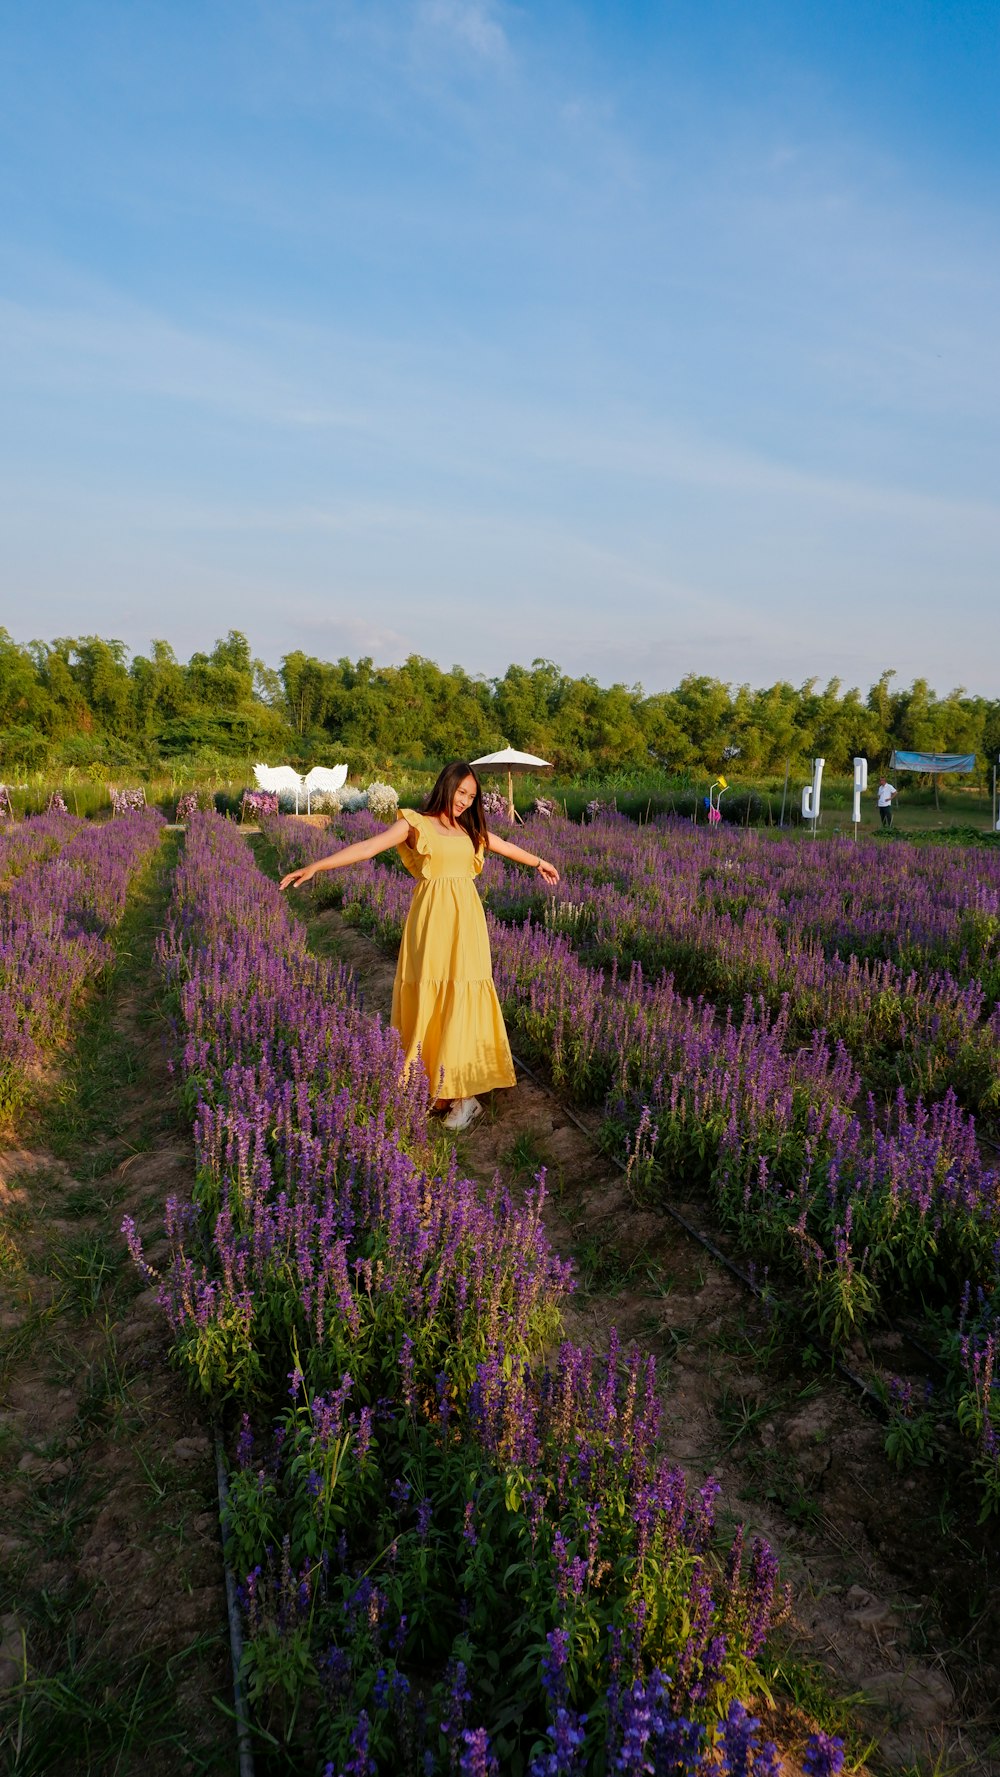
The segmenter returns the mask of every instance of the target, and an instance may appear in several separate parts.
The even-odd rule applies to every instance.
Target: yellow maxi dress
[[[447,833],[421,813],[404,808],[399,812],[412,831],[398,850],[407,871],[418,880],[402,937],[394,985],[391,1022],[402,1038],[407,1069],[419,1055],[436,1097],[456,1099],[515,1085],[513,1061],[493,978],[488,931],[475,881],[485,860],[463,828]]]

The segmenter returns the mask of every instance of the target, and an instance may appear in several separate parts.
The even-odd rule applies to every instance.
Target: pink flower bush
[[[140,787],[122,790],[109,785],[108,792],[111,802],[113,816],[117,817],[134,814],[145,809],[146,805],[145,790]]]
[[[266,815],[277,815],[279,806],[278,792],[256,789],[244,791],[241,803],[241,819],[255,821]]]

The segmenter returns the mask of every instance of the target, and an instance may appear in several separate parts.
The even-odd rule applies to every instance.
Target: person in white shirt
[[[893,815],[892,803],[897,795],[897,790],[884,777],[880,778],[877,794],[877,802],[881,823],[884,828],[891,828]]]

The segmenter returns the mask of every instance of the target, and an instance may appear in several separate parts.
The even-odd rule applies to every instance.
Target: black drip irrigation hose
[[[235,1579],[228,1556],[229,1535],[227,1525],[228,1489],[221,1431],[216,1423],[213,1431],[219,1510],[219,1516],[229,1632],[237,1742],[239,1777],[256,1777],[245,1691],[241,1676],[243,1649],[242,1627]]]
[[[762,1293],[751,1277],[669,1203],[658,1205],[692,1238],[702,1246],[746,1287],[759,1297]],[[603,1148],[585,1123],[557,1096],[543,1079],[514,1052],[514,1063],[559,1106],[560,1111],[588,1140],[598,1153],[608,1158],[618,1170],[627,1176],[627,1169],[617,1157]]]
[[[765,1299],[764,1292],[751,1276],[667,1201],[658,1205],[687,1235],[707,1252],[761,1302]],[[515,1065],[558,1105],[560,1111],[587,1139],[597,1152],[610,1159],[619,1172],[627,1177],[627,1168],[615,1155],[604,1150],[586,1124],[558,1098],[549,1085],[514,1052]],[[827,1348],[824,1353],[842,1379],[848,1383],[880,1420],[885,1421],[888,1416],[885,1402],[876,1390]],[[777,1298],[771,1298],[783,1314],[790,1314],[789,1306]]]

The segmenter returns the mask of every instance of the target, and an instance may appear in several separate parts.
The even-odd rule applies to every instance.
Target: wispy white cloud
[[[496,68],[507,68],[513,59],[510,42],[497,6],[490,0],[420,0],[417,10],[418,28],[423,35],[434,38]]]
[[[244,318],[242,327],[194,327],[92,285],[67,307],[0,301],[0,329],[8,351],[0,387],[43,390],[57,398],[84,403],[91,397],[151,400],[254,421],[269,430],[364,437],[391,447],[404,476],[408,459],[430,474],[459,474],[502,498],[514,495],[526,463],[648,490],[650,497],[671,487],[695,487],[736,498],[757,496],[810,503],[908,524],[970,526],[995,541],[1000,520],[1000,497],[984,498],[912,485],[887,463],[878,480],[787,460],[780,451],[742,447],[688,420],[620,404],[605,389],[592,392],[583,410],[569,411],[555,392],[547,400],[526,391],[514,396],[502,387],[502,364],[473,349],[456,358],[428,348],[417,354],[363,335]],[[918,349],[899,342],[895,360]]]

